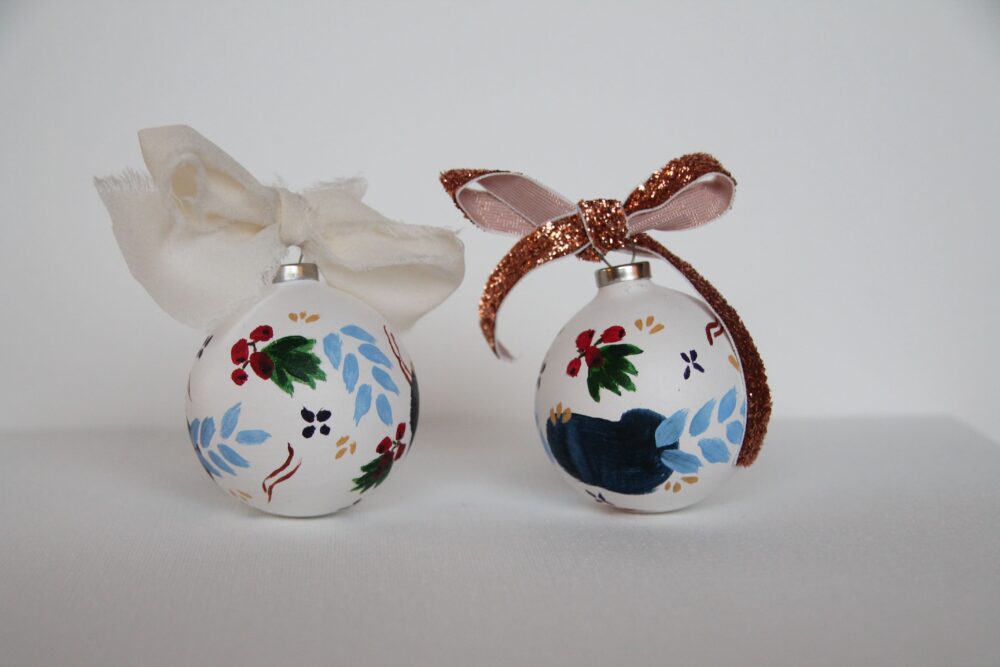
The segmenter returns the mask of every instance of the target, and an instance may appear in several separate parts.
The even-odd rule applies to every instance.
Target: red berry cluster
[[[376,449],[376,451],[380,456],[379,468],[381,469],[402,457],[406,448],[406,444],[401,441],[405,434],[406,424],[401,422],[396,429],[394,440],[388,436],[382,439]]]
[[[249,379],[245,369],[248,365],[258,377],[268,381],[274,370],[274,362],[267,353],[257,350],[257,344],[267,342],[273,338],[273,328],[267,325],[260,325],[250,332],[249,337],[238,340],[231,348],[231,358],[233,363],[239,367],[232,372],[231,378],[235,384],[242,385]]]
[[[599,367],[603,361],[602,353],[598,345],[616,343],[623,339],[626,332],[623,326],[614,325],[604,330],[595,343],[594,339],[596,331],[591,328],[582,332],[576,337],[576,347],[579,355],[570,361],[565,372],[572,377],[576,377],[580,372],[582,365],[581,359],[585,361],[588,367]]]

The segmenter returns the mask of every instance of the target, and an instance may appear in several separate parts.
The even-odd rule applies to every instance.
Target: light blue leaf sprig
[[[323,340],[324,352],[334,369],[340,371],[347,393],[355,395],[354,420],[356,426],[369,413],[374,399],[376,413],[385,426],[394,424],[392,410],[386,391],[399,395],[401,391],[389,372],[396,366],[377,345],[375,337],[359,326],[353,324],[342,327],[339,333],[330,333]],[[374,383],[361,381],[361,356]],[[357,351],[344,353],[345,343],[355,344],[357,340]]]
[[[744,423],[735,417],[737,398],[737,392],[734,386],[718,402],[718,410],[716,411],[716,399],[711,399],[697,410],[688,425],[687,420],[688,410],[680,410],[662,421],[655,431],[655,440],[657,447],[664,447],[679,442],[687,426],[688,433],[693,437],[699,437],[706,433],[711,425],[714,411],[718,424],[725,424],[725,440],[718,437],[701,437],[697,442],[704,460],[709,463],[726,463],[730,461],[730,451],[727,442],[738,449],[742,442],[744,434]],[[666,466],[681,474],[689,474],[697,472],[702,464],[698,456],[676,449],[668,449],[661,453],[661,459]],[[746,411],[746,401],[740,406],[740,415],[745,419]]]
[[[190,439],[201,464],[210,475],[221,478],[223,472],[236,477],[238,468],[249,468],[251,464],[223,440],[230,440],[241,445],[250,446],[262,444],[271,437],[268,432],[258,429],[236,430],[240,419],[241,403],[236,403],[227,410],[222,417],[218,431],[219,441],[213,449],[212,445],[217,431],[215,419],[211,417],[200,419],[196,418],[188,424]]]

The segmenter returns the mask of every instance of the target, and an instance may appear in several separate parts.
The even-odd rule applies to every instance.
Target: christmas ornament
[[[729,209],[736,183],[722,165],[707,154],[691,154],[671,161],[622,202],[610,199],[584,200],[576,204],[521,174],[488,170],[455,170],[442,173],[441,182],[463,214],[478,227],[522,236],[489,277],[480,304],[480,323],[486,340],[497,357],[511,356],[495,337],[497,312],[508,293],[523,276],[541,264],[570,255],[608,265],[597,272],[598,294],[556,336],[541,367],[534,416],[547,453],[569,483],[594,502],[625,510],[654,513],[675,510],[705,498],[730,476],[734,465],[750,466],[760,451],[772,407],[763,362],[738,314],[702,275],[645,233],[651,230],[680,230],[707,223]],[[649,262],[634,262],[636,253],[662,257],[675,267],[705,301],[651,283]],[[616,267],[607,260],[607,252],[631,249],[633,261]]]
[[[131,271],[164,310],[182,322],[211,330],[194,361],[188,382],[186,406],[189,442],[204,471],[233,497],[264,511],[285,516],[317,516],[352,506],[383,483],[409,453],[417,427],[419,395],[413,366],[396,333],[442,301],[460,282],[464,270],[461,242],[447,230],[393,223],[360,202],[365,185],[357,180],[324,184],[300,194],[260,184],[227,154],[190,128],[175,126],[140,131],[140,142],[151,179],[132,173],[97,181],[97,187],[111,215],[115,234]],[[311,261],[279,264],[292,245]]]

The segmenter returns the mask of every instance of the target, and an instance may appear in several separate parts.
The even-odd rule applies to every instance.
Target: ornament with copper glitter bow
[[[730,208],[736,184],[731,174],[713,157],[702,152],[676,157],[623,200],[605,199],[580,200],[577,204],[523,174],[498,170],[455,169],[441,173],[440,182],[464,215],[479,228],[522,236],[489,276],[479,306],[481,330],[496,356],[510,359],[510,354],[495,336],[497,313],[508,293],[528,272],[546,263],[571,254],[588,261],[605,261],[608,251],[627,249],[664,258],[686,278],[721,320],[735,347],[746,378],[748,400],[747,430],[737,463],[745,467],[753,462],[761,448],[771,411],[771,399],[765,369],[755,345],[741,318],[714,286],[687,263],[645,233],[651,230],[671,231],[693,228],[714,220]]]

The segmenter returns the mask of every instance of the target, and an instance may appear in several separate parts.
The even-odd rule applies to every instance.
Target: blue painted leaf
[[[342,355],[342,342],[340,336],[335,333],[329,333],[323,340],[323,346],[324,352],[334,369],[339,371]]]
[[[744,401],[741,406],[740,412],[741,416],[746,416],[747,403],[748,402]]]
[[[732,415],[736,405],[736,389],[734,386],[726,393],[720,401],[717,416],[718,423],[722,423]]]
[[[221,421],[221,427],[220,432],[221,438],[226,439],[230,437],[237,426],[240,415],[241,407],[241,403],[237,403],[227,410],[224,414]]]
[[[202,448],[206,448],[210,445],[215,433],[215,425],[214,418],[207,418],[202,421],[200,432],[200,443]]]
[[[703,438],[698,443],[703,456],[708,463],[724,463],[729,461],[729,451],[724,441],[718,438]]]
[[[255,445],[260,444],[266,441],[270,438],[270,434],[268,432],[261,430],[244,430],[238,432],[235,439],[237,443],[245,445]]]
[[[658,426],[655,432],[655,442],[657,447],[661,447],[673,444],[678,442],[683,432],[687,416],[687,410],[682,409],[676,412],[671,416],[663,420]]]
[[[361,418],[370,410],[371,404],[372,389],[370,385],[366,383],[361,385],[358,390],[355,402],[354,419],[356,425],[360,423]]]
[[[358,351],[366,358],[374,363],[381,364],[389,368],[393,367],[392,363],[384,353],[379,348],[374,345],[366,343],[359,346]]]
[[[702,464],[697,456],[678,450],[666,450],[661,453],[661,460],[666,466],[679,473],[683,474],[696,473]]]
[[[214,451],[209,451],[208,454],[211,460],[217,467],[231,475],[235,476],[235,471]]]
[[[375,339],[372,335],[362,328],[356,325],[348,325],[341,328],[341,332],[350,337],[369,343],[373,343]]]
[[[225,444],[219,444],[218,449],[226,460],[230,463],[239,467],[246,468],[250,466],[249,462],[247,461],[234,450]]]
[[[204,456],[201,451],[196,449],[196,453],[199,460],[204,469],[211,475],[215,477],[221,477],[221,473],[218,472],[208,461]]]
[[[372,369],[372,374],[377,383],[385,389],[398,395],[400,392],[398,387],[387,372],[378,366],[374,366]]]
[[[701,407],[694,416],[691,421],[689,429],[690,436],[698,436],[706,431],[710,423],[712,411],[715,405],[715,399],[711,399]]]
[[[376,400],[376,407],[377,413],[382,422],[387,425],[392,425],[392,410],[389,402],[385,394],[380,393]]]
[[[200,424],[200,420],[196,417],[188,426],[190,439],[193,445],[197,448],[197,439],[199,431]]]
[[[353,393],[359,377],[359,367],[357,358],[352,352],[345,356],[342,374],[344,383],[348,393]]]
[[[734,445],[741,445],[744,435],[744,427],[742,422],[734,421],[727,425],[727,440]]]

